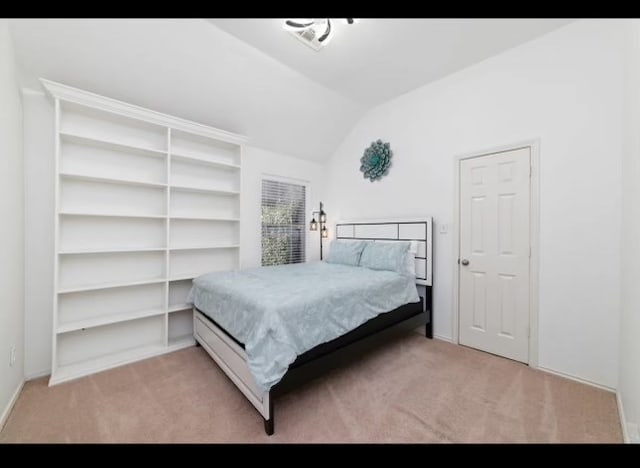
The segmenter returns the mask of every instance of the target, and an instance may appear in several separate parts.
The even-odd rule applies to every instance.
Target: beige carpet
[[[416,442],[622,442],[622,437],[614,394],[535,370],[506,359],[436,340],[428,340],[416,333],[409,333],[343,367],[281,397],[276,403],[276,433],[270,437],[264,435],[262,418],[201,348],[191,348],[136,363],[49,388],[46,377],[27,383],[0,437],[0,442]]]

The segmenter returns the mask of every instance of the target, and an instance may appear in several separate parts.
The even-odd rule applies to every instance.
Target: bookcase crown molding
[[[246,144],[249,139],[245,136],[212,127],[200,123],[162,113],[83,90],[42,78],[39,79],[48,94],[55,98],[116,114],[140,120],[150,123],[196,134],[201,136],[215,139],[233,144]]]

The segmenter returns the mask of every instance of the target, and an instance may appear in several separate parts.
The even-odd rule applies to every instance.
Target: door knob
[[[465,266],[469,265],[469,260],[465,259],[462,259],[461,262],[462,265]]]

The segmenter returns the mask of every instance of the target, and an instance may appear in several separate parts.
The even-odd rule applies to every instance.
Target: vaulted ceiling
[[[317,53],[282,30],[282,20],[268,19],[205,20],[193,19],[22,19],[11,21],[22,86],[39,89],[38,77],[42,77],[111,97],[248,136],[252,145],[319,162],[329,158],[356,121],[372,106],[451,73],[566,24],[566,20],[363,20],[354,25],[339,25],[330,44]]]
[[[367,106],[378,104],[501,52],[566,24],[569,20],[547,19],[362,19],[356,24],[348,25],[345,19],[332,20],[333,35],[329,44],[317,52],[296,39],[282,28],[283,19],[211,19],[212,23],[310,78],[347,97]]]

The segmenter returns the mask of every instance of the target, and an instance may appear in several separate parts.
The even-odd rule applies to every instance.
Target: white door
[[[462,344],[527,363],[529,358],[529,285],[530,241],[530,147],[460,160],[460,212],[459,319],[459,340]]]

